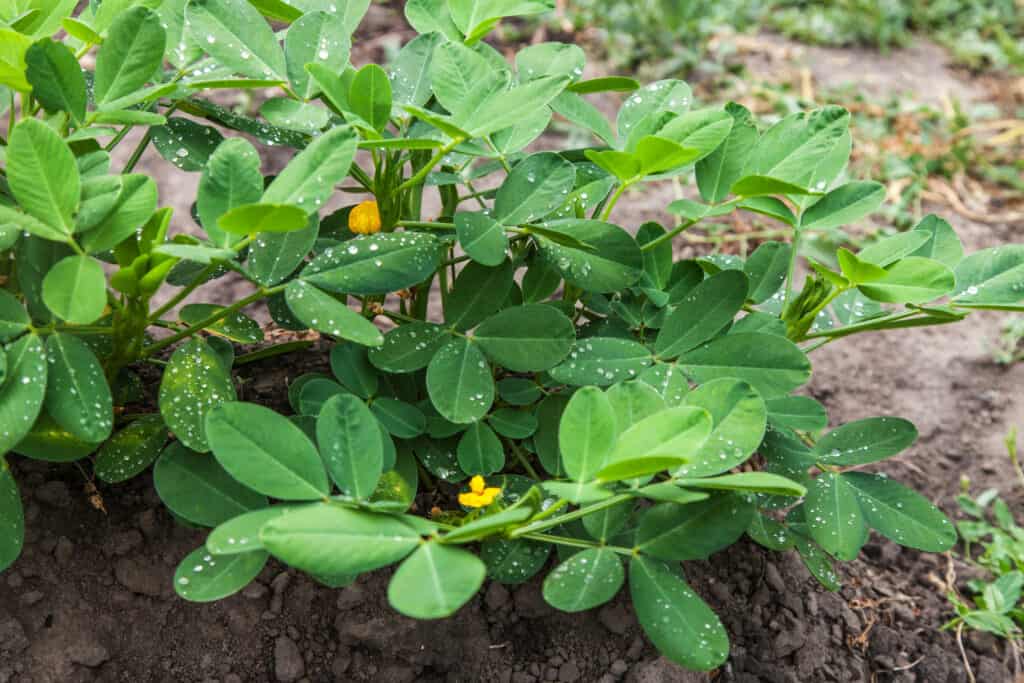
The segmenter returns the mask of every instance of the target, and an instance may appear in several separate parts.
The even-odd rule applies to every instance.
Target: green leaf
[[[266,563],[268,556],[266,552],[253,552],[223,556],[210,553],[205,546],[201,546],[184,558],[177,568],[173,579],[175,590],[179,596],[191,602],[212,602],[229,596],[241,590],[259,575]]]
[[[562,245],[547,237],[537,237],[540,255],[545,264],[559,272],[566,281],[586,291],[599,293],[616,291],[634,284],[641,276],[643,265],[643,257],[634,239],[620,227],[594,220],[570,219],[548,223],[544,229],[556,233],[563,233],[588,246],[584,249]]]
[[[964,259],[956,266],[956,289],[953,299],[954,303],[961,306],[996,308],[1016,308],[1024,298],[1024,245],[1005,245],[975,252]]]
[[[508,244],[508,240],[503,226],[488,215],[483,213],[467,213],[463,212],[455,215],[454,219],[459,242],[465,252],[476,262],[482,265],[494,267],[505,261]]]
[[[762,175],[746,175],[732,185],[731,192],[739,197],[754,198],[772,195],[810,195],[810,191],[802,186]]]
[[[732,186],[741,176],[751,151],[757,141],[758,135],[751,112],[741,105],[731,102],[725,105],[725,110],[733,119],[732,128],[723,143],[709,155],[697,163],[695,170],[697,184],[702,198],[709,203],[718,203],[723,201],[728,195]]]
[[[436,48],[444,39],[439,33],[422,33],[404,45],[398,53],[391,65],[391,84],[394,103],[422,106],[431,98],[431,71],[433,58]]]
[[[43,303],[59,318],[78,325],[87,325],[99,319],[107,305],[107,279],[98,260],[84,254],[66,257],[53,266],[43,279]]]
[[[25,77],[32,86],[32,94],[48,112],[66,111],[73,121],[79,124],[84,120],[87,100],[85,79],[81,68],[72,51],[61,43],[45,38],[33,44],[27,51],[25,56],[26,66]]]
[[[249,247],[248,267],[250,272],[257,282],[267,286],[277,284],[294,273],[304,260],[314,246],[319,233],[319,221],[317,213],[309,215],[307,227],[301,230],[284,233],[265,233]]]
[[[500,308],[514,285],[514,266],[511,261],[505,261],[499,267],[491,268],[472,262],[468,263],[460,272],[453,285],[451,293],[444,302],[445,323],[453,329],[464,330],[474,327],[487,317]]]
[[[502,225],[519,225],[533,222],[543,218],[561,206],[574,185],[576,177],[575,166],[557,154],[550,152],[541,152],[528,157],[516,165],[498,190],[495,199],[492,217]]]
[[[749,281],[749,291],[746,297],[755,304],[763,303],[772,297],[780,288],[785,279],[792,252],[790,245],[779,242],[769,241],[761,244],[750,256],[744,265],[744,270]]]
[[[156,208],[158,196],[156,183],[149,177],[143,174],[122,175],[123,188],[113,209],[96,227],[80,236],[80,244],[88,253],[97,254],[113,248],[125,240],[136,236],[137,232],[152,216]]]
[[[143,471],[156,460],[168,438],[167,427],[159,414],[148,414],[132,422],[107,441],[99,451],[94,462],[94,472],[99,479],[108,483],[119,483],[132,478]]]
[[[183,171],[194,172],[203,170],[212,154],[225,139],[214,127],[201,125],[189,119],[181,117],[171,117],[164,125],[151,128],[153,144],[164,158]]]
[[[868,529],[855,491],[843,476],[829,471],[818,476],[808,488],[804,506],[804,514],[811,537],[823,549],[840,560],[850,561],[856,558],[868,537]]]
[[[166,40],[166,34],[158,14],[143,6],[135,6],[117,15],[97,55],[93,89],[96,100],[99,105],[111,102],[137,91],[155,76],[162,63]]]
[[[789,115],[768,129],[755,145],[744,174],[766,176],[800,187],[810,187],[819,167],[828,158],[828,154],[839,146],[849,126],[850,114],[843,107],[829,106],[809,112],[800,112]],[[825,189],[825,181],[819,181],[820,186],[813,188],[818,191]]]
[[[435,353],[427,368],[426,385],[432,403],[442,416],[453,423],[464,424],[475,422],[487,414],[494,400],[494,383],[490,368],[478,345],[462,337],[451,339]]]
[[[551,377],[560,382],[577,386],[592,384],[604,386],[635,377],[654,360],[650,353],[644,345],[629,339],[621,339],[614,337],[589,337],[577,340],[565,361],[551,369]]]
[[[538,426],[533,441],[539,460],[546,471],[553,476],[560,477],[565,476],[565,471],[561,458],[559,446],[559,433],[561,417],[569,399],[563,394],[550,394],[540,401],[536,411]]]
[[[265,523],[277,517],[300,508],[296,506],[277,505],[270,507],[263,507],[246,512],[225,521],[212,530],[206,540],[206,547],[212,554],[221,555],[244,553],[263,549],[259,536],[260,530]]]
[[[899,417],[870,417],[865,419],[847,423],[833,430],[818,440],[814,447],[814,458],[819,462],[831,465],[861,465],[890,457],[909,447],[917,438],[917,430],[912,422]]]
[[[815,432],[825,428],[829,422],[825,407],[813,398],[802,396],[782,396],[765,401],[768,412],[768,420],[774,425],[802,431]]]
[[[615,413],[612,405],[605,393],[593,386],[587,386],[574,393],[562,414],[558,434],[558,442],[565,471],[573,479],[579,482],[592,481],[607,463],[613,451],[618,433]]]
[[[546,564],[550,551],[550,544],[520,539],[505,539],[496,537],[484,541],[480,548],[480,557],[486,565],[488,577],[505,584],[517,584],[525,582],[537,573]]]
[[[543,596],[548,603],[564,612],[578,612],[593,608],[610,601],[618,592],[624,582],[625,576],[622,561],[616,553],[606,548],[592,548],[576,554],[553,569],[546,578],[543,584]]]
[[[321,454],[327,466],[328,472],[343,494],[359,499],[367,499],[375,490],[383,468],[383,448],[382,435],[376,419],[364,402],[356,396],[348,394],[339,394],[325,402],[317,419],[316,432]]]
[[[0,571],[4,571],[13,564],[20,554],[24,541],[24,515],[20,497],[14,478],[9,466],[4,457],[0,455],[0,525],[5,531],[0,538]]]
[[[718,493],[705,500],[689,504],[661,503],[645,511],[641,516],[636,537],[636,546],[639,551],[665,560],[684,560],[705,559],[714,553],[731,545],[743,535],[750,524],[755,508],[741,496],[733,493]]]
[[[216,334],[240,343],[253,344],[263,341],[264,337],[263,332],[258,323],[252,319],[239,312],[235,312],[204,328],[212,334]],[[188,325],[195,325],[212,315],[224,310],[222,307],[211,304],[186,304],[179,313],[179,319]]]
[[[728,378],[720,378],[703,383],[685,397],[683,405],[698,407],[708,411],[712,419],[713,430],[699,450],[686,465],[679,470],[679,476],[700,477],[721,473],[738,466],[749,458],[761,443],[766,428],[767,410],[761,397],[748,383]]]
[[[303,279],[328,291],[361,295],[383,294],[397,291],[420,283],[432,275],[440,260],[441,252],[437,238],[427,233],[396,232],[362,236],[347,241],[344,245],[325,251],[314,259],[302,272]]]
[[[964,251],[959,238],[948,222],[930,213],[922,219],[914,228],[914,232],[923,232],[929,235],[929,239],[910,255],[934,259],[954,270],[963,259]],[[958,276],[958,285],[961,280]]]
[[[647,636],[662,654],[670,660],[692,670],[711,670],[724,663],[729,653],[728,636],[717,616],[700,597],[695,594],[682,577],[679,569],[665,563],[636,555],[631,561],[629,570],[630,592],[637,617]]]
[[[200,526],[215,527],[246,513],[267,507],[267,497],[254,492],[237,481],[210,455],[198,453],[187,448],[179,442],[172,442],[161,454],[154,467],[153,476],[154,486],[163,503],[176,515]]]
[[[651,83],[635,91],[632,96],[627,98],[618,113],[617,122],[618,136],[623,139],[629,138],[636,127],[650,115],[662,112],[683,112],[688,108],[692,100],[691,88],[681,80],[670,79]]]
[[[51,417],[44,410],[39,416],[29,433],[13,447],[13,451],[32,459],[54,462],[73,462],[93,453],[100,444],[83,441],[55,423]]]
[[[383,344],[369,350],[368,359],[375,367],[390,373],[406,373],[415,371],[426,367],[437,351],[448,339],[447,331],[442,326],[426,322],[415,322],[402,325],[391,330],[385,334]]]
[[[159,400],[160,410],[169,429],[188,447],[199,452],[210,451],[206,431],[206,417],[210,411],[226,402],[234,401],[236,396],[231,377],[214,351],[203,340],[194,338],[174,352],[164,372],[160,387]]]
[[[883,268],[863,260],[844,248],[840,248],[837,252],[837,259],[843,274],[849,282],[855,285],[879,281],[885,278],[887,273]]]
[[[284,40],[284,50],[287,74],[296,93],[304,99],[308,100],[315,96],[319,90],[316,82],[305,68],[306,64],[316,64],[332,72],[341,72],[348,64],[351,47],[351,31],[347,30],[344,17],[339,14],[316,11],[312,11],[301,16],[289,28]]]
[[[841,587],[840,579],[834,570],[831,559],[821,548],[811,541],[798,534],[793,534],[793,540],[800,557],[811,574],[827,589],[831,591],[838,591]]]
[[[5,350],[7,374],[6,379],[0,386],[0,454],[9,451],[29,433],[42,408],[47,384],[47,362],[43,345],[39,338],[30,334],[8,345]]]
[[[84,441],[98,443],[109,437],[113,426],[113,407],[111,394],[103,369],[92,350],[79,338],[67,333],[55,333],[48,338],[46,344],[49,373],[46,390],[45,406],[48,413],[56,423]]]
[[[840,186],[830,191],[806,210],[801,217],[801,229],[820,230],[828,230],[852,223],[876,211],[883,203],[886,193],[884,185],[873,181],[853,181]]]
[[[276,557],[291,566],[316,575],[359,574],[388,565],[403,558],[421,543],[420,534],[413,528],[394,516],[358,511],[327,503],[307,506],[271,520],[261,528],[260,537],[263,546]]]
[[[957,535],[955,528],[946,516],[919,494],[881,474],[850,472],[840,475],[858,497],[867,523],[881,534],[899,544],[928,552],[946,552],[956,543]]]
[[[597,475],[602,481],[612,481],[642,476],[687,463],[693,459],[712,431],[712,419],[708,412],[701,408],[689,406],[680,406],[659,411],[637,422],[621,433],[605,465]]]
[[[377,397],[370,406],[371,410],[383,428],[390,434],[401,439],[411,439],[423,434],[427,427],[426,417],[420,409],[403,401],[386,397]]]
[[[488,25],[494,20],[506,17],[530,15],[547,12],[553,8],[553,2],[549,0],[449,0],[448,4],[452,19],[461,32],[469,38],[479,37],[482,27]]]
[[[501,442],[492,430],[482,421],[478,421],[470,426],[463,434],[458,443],[457,454],[459,465],[466,474],[473,475],[489,475],[501,470],[505,463],[505,454]]]
[[[352,112],[368,123],[378,132],[383,130],[389,122],[392,104],[392,92],[389,78],[386,72],[379,66],[375,64],[369,64],[359,69],[352,81],[349,90],[348,102]]]
[[[237,402],[229,402],[216,407],[207,414],[205,424],[211,450],[218,461],[231,476],[255,491],[284,500],[318,500],[329,494],[329,485],[323,465],[315,447],[303,431],[286,418],[267,408],[253,404]]]
[[[311,328],[338,338],[346,339],[365,346],[382,346],[384,339],[382,333],[372,322],[329,294],[303,280],[294,280],[287,285],[285,292],[287,304],[296,317]]]
[[[467,550],[444,545],[433,541],[424,543],[398,567],[388,586],[388,599],[393,608],[404,615],[420,619],[436,619],[452,615],[477,593],[486,575],[486,566],[477,556]]]
[[[27,213],[51,228],[66,235],[70,235],[74,228],[73,215],[78,208],[80,197],[80,176],[71,150],[55,131],[40,120],[29,118],[18,123],[11,132],[8,146],[6,150],[7,176],[11,192]]]
[[[674,311],[664,321],[655,342],[655,350],[660,358],[669,359],[683,354],[715,336],[729,324],[745,303],[749,286],[747,276],[740,270],[722,270],[700,283],[685,296]]]
[[[352,344],[337,344],[330,351],[330,364],[333,375],[347,388],[362,399],[367,399],[376,394],[379,386],[379,376],[368,360],[367,348]]]
[[[570,92],[576,84],[572,84],[549,103],[550,108],[569,121],[590,131],[608,145],[614,145],[616,138],[613,130],[602,112],[575,92]],[[592,151],[587,150],[588,158]]]
[[[301,208],[312,215],[334,194],[334,186],[342,181],[348,174],[357,146],[357,137],[351,127],[339,126],[320,136],[291,160],[269,185],[260,202],[274,204],[290,204]]]
[[[536,417],[532,412],[511,408],[503,408],[496,411],[489,416],[487,420],[497,433],[508,438],[517,439],[527,439],[536,432],[538,425]]]
[[[575,328],[571,320],[553,306],[542,304],[527,304],[507,308],[485,320],[477,327],[473,337],[488,357],[498,365],[515,372],[537,372],[551,369],[568,356],[572,348],[575,337]]]
[[[739,333],[717,338],[683,355],[678,361],[696,382],[701,383],[724,377],[730,377],[742,380],[750,384],[763,396],[769,398],[787,393],[805,383],[810,378],[810,364],[805,354],[791,342],[775,335],[763,333]]]
[[[727,474],[715,477],[695,479],[691,478],[679,478],[675,480],[675,484],[682,487],[712,490],[732,491],[794,497],[800,497],[804,495],[807,489],[803,486],[783,476],[766,472],[742,472],[733,474]]]
[[[625,429],[643,419],[663,410],[667,407],[665,400],[658,391],[646,383],[638,380],[630,380],[613,385],[606,391],[606,395],[611,403],[620,431]]]
[[[266,21],[252,5],[244,0],[189,0],[185,13],[185,24],[193,41],[221,64],[240,74],[255,78],[273,77],[279,80],[287,80],[287,69],[284,54],[271,28]]]

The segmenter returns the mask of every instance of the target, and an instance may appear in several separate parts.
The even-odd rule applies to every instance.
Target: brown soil
[[[100,487],[106,513],[90,506],[78,468],[11,458],[27,509],[27,540],[23,557],[0,578],[0,683],[48,683],[86,681],[238,683],[242,681],[509,681],[693,682],[709,680],[666,663],[644,639],[623,595],[603,608],[579,615],[557,613],[543,602],[536,579],[518,588],[490,584],[452,619],[419,623],[396,615],[386,604],[387,569],[363,577],[352,587],[331,591],[274,562],[240,595],[209,605],[187,604],[174,596],[170,580],[178,560],[201,542],[204,534],[175,524],[157,498],[146,475],[122,486]],[[937,629],[951,616],[944,594],[950,578],[961,588],[971,570],[955,556],[923,555],[875,538],[858,561],[841,567],[846,588],[830,595],[813,582],[794,554],[771,554],[745,541],[705,562],[687,563],[690,581],[722,617],[733,642],[730,660],[712,678],[717,681],[778,682],[856,681],[950,683],[968,680],[955,636]],[[984,313],[967,324],[839,341],[815,352],[815,374],[808,391],[826,404],[835,423],[883,413],[911,418],[921,430],[920,442],[885,469],[915,487],[952,514],[961,475],[970,476],[976,492],[990,485],[1001,489],[1013,505],[1021,502],[1000,442],[1009,426],[1024,423],[1024,366],[1000,367],[990,361],[989,349],[1001,317]],[[325,360],[312,353],[301,368],[278,361],[245,366],[241,379],[241,397],[281,408],[287,380]],[[1003,645],[985,635],[965,635],[962,649],[979,683],[1001,683],[1013,677]],[[956,226],[970,250],[1019,239],[1020,226],[984,226],[957,219]],[[625,223],[661,215],[666,191],[630,197],[618,214]],[[180,202],[178,217],[188,217],[185,186],[162,184],[164,202]],[[943,82],[960,82],[926,51],[927,63],[907,73],[941,71]],[[180,179],[163,161],[149,157],[142,170]],[[912,52],[869,57],[880,71],[909,56]],[[867,53],[850,51],[846,76],[856,76]],[[236,292],[222,287],[199,300],[230,300]],[[922,81],[911,79],[894,85],[918,90]]]

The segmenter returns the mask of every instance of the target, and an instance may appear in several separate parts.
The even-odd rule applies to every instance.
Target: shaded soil
[[[663,660],[643,637],[623,595],[601,609],[577,615],[559,614],[543,602],[537,580],[513,588],[490,583],[453,619],[419,623],[396,615],[386,604],[387,569],[364,576],[352,587],[331,591],[273,561],[254,584],[237,596],[209,605],[188,604],[174,597],[170,579],[180,558],[203,541],[203,533],[177,525],[158,501],[147,475],[122,486],[99,488],[106,512],[92,506],[77,468],[14,459],[27,513],[27,544],[22,558],[0,578],[0,683],[112,682],[373,681],[628,682],[639,683],[707,681],[708,675],[687,673]],[[822,590],[792,554],[771,554],[745,541],[707,561],[686,564],[693,586],[722,617],[733,643],[730,661],[710,677],[717,681],[776,682],[857,681],[951,683],[968,680],[955,635],[937,630],[951,615],[944,596],[950,581],[961,589],[971,570],[954,556],[923,555],[874,537],[860,560],[840,567],[845,586],[837,595]],[[990,486],[1001,488],[1012,505],[1022,501],[1000,443],[1009,426],[1024,424],[1024,366],[1005,368],[991,362],[989,350],[1001,317],[984,313],[958,326],[867,336],[830,345],[815,352],[815,374],[808,391],[827,405],[834,423],[880,414],[904,415],[918,424],[922,437],[913,448],[885,467],[893,476],[914,486],[951,514],[961,475],[969,476],[976,492]],[[325,361],[312,353],[301,368],[277,362],[245,366],[239,396],[282,408],[287,380]],[[989,636],[965,635],[962,650],[979,683],[1012,681],[1004,647]],[[970,250],[1019,239],[1021,226],[983,226],[961,220],[955,225]],[[928,90],[922,80],[935,70],[945,82],[960,83],[926,47],[922,64],[901,67],[907,74],[888,90]],[[660,217],[668,190],[629,197],[616,214],[625,224]],[[847,63],[808,60],[816,75],[824,63],[831,79],[855,79],[868,55],[849,51]],[[915,53],[895,52],[886,57],[871,56],[872,69],[881,73]],[[139,168],[162,177],[182,175],[150,154]],[[162,184],[162,200],[180,202],[192,196],[184,186]],[[199,300],[231,300],[237,292],[218,284],[219,291],[199,294]],[[184,203],[176,215],[188,217]]]

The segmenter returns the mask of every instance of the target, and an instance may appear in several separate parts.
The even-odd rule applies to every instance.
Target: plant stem
[[[606,221],[608,220],[615,206],[626,190],[632,184],[627,182],[619,185],[619,186],[615,192],[611,197],[609,201],[601,215],[601,220]]]
[[[510,537],[515,538],[547,530],[573,520],[581,518],[626,501],[631,500],[633,496],[626,494],[618,494],[589,505],[581,507],[576,510],[554,518],[542,520],[519,528],[509,533]]]
[[[236,358],[233,366],[237,366],[305,349],[310,347],[315,343],[312,341],[304,340],[284,343],[242,355]]]
[[[800,246],[802,232],[799,222],[794,228],[793,237],[791,247],[790,261],[788,266],[785,284],[785,292],[782,309],[785,312],[791,300],[793,288],[793,283]]]
[[[588,549],[593,548],[602,548],[610,550],[619,554],[631,556],[635,554],[633,549],[617,546],[605,545],[599,542],[562,536],[537,533],[532,533],[520,537],[527,539],[536,541],[568,546]]]
[[[210,264],[196,275],[190,283],[181,289],[170,299],[149,316],[150,322],[160,319],[162,315],[171,310],[197,288],[206,281],[206,278],[216,270],[217,264]]]
[[[695,224],[698,221],[687,221],[674,228],[670,231],[658,237],[653,240],[642,245],[640,248],[642,252],[651,250],[663,243],[672,239]]]
[[[454,230],[456,226],[454,223],[442,222],[420,221],[398,221],[395,227],[415,228],[433,230]]]
[[[392,191],[398,193],[416,186],[420,184],[432,170],[434,166],[442,160],[447,154],[464,141],[462,138],[455,138],[445,146],[439,149],[427,163],[414,175],[405,181]]]
[[[175,334],[154,343],[142,349],[140,356],[143,359],[154,354],[167,347],[183,339],[191,336],[226,317],[259,300],[270,296],[284,290],[285,285],[280,285],[270,288],[262,288],[251,295],[242,299],[228,307],[222,309],[201,320],[195,324]]]
[[[541,481],[541,478],[520,448],[513,442],[509,439],[508,443],[520,464],[521,464],[531,478],[537,481]]]

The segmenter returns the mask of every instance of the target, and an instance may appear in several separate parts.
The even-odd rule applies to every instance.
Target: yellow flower
[[[381,228],[381,219],[377,202],[373,200],[369,200],[360,203],[350,211],[348,223],[350,231],[356,234],[373,234],[379,232]]]
[[[466,507],[478,508],[485,507],[491,504],[497,497],[501,493],[501,489],[497,487],[486,487],[486,482],[482,476],[476,475],[470,481],[470,491],[459,494],[458,499],[460,504]]]

